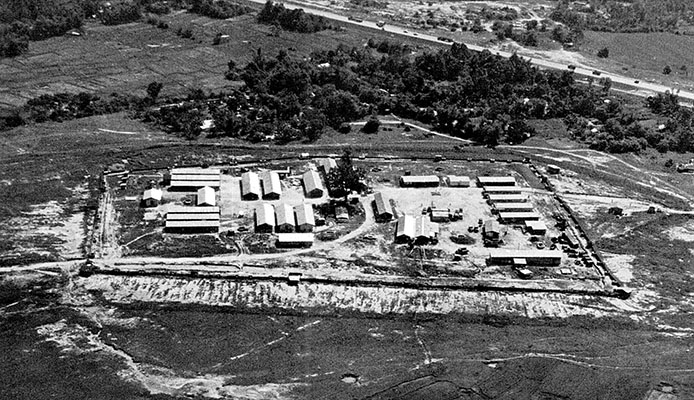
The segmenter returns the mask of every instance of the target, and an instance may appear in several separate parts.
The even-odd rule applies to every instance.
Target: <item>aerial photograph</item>
[[[694,400],[694,0],[0,0],[0,400]]]

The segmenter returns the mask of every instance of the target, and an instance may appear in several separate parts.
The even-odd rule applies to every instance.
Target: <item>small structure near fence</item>
[[[215,191],[212,187],[206,186],[201,188],[197,191],[197,197],[196,206],[216,206],[216,196]]]
[[[531,266],[535,265],[540,266],[557,266],[561,264],[563,253],[557,250],[526,250],[504,249],[490,249],[487,263],[497,265],[513,265],[518,267]]]
[[[143,207],[154,207],[158,205],[161,201],[162,197],[162,190],[156,188],[152,188],[144,191],[142,198],[142,202],[141,203]]]

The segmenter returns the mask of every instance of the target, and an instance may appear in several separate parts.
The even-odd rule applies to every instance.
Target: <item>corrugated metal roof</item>
[[[168,228],[219,228],[220,224],[220,220],[196,220],[192,221],[184,220],[169,220],[167,219],[165,227]]]
[[[261,193],[261,189],[259,177],[257,173],[249,171],[242,174],[242,197],[250,194],[254,194],[260,197]]]
[[[200,206],[205,205],[209,206],[213,206],[216,204],[216,200],[215,191],[212,187],[207,186],[198,190],[197,195],[197,205]]]
[[[282,191],[281,180],[280,182],[279,174],[273,171],[263,171],[260,176],[262,183],[264,195],[272,194],[281,195]]]
[[[275,217],[274,208],[271,204],[267,203],[263,203],[258,205],[255,209],[256,219],[256,226],[265,225],[275,226]]]
[[[440,181],[438,176],[434,175],[417,176],[415,175],[409,176],[405,175],[400,178],[402,182],[406,184],[417,183],[439,183]]]
[[[311,204],[305,203],[295,207],[297,225],[301,226],[302,225],[306,225],[315,226],[315,219],[313,209]]]
[[[493,206],[498,210],[527,210],[529,211],[534,209],[533,205],[529,203],[525,203],[521,202],[517,203],[513,202],[514,203],[510,202],[505,203],[503,202],[501,203],[497,203]]]
[[[461,185],[465,185],[469,186],[470,184],[470,178],[467,176],[462,176],[448,175],[447,178],[450,186]]]
[[[196,213],[198,214],[190,213],[167,213],[166,220],[183,220],[187,221],[200,220],[220,220],[220,214],[210,213]]]
[[[277,241],[280,243],[314,243],[314,233],[277,233]]]
[[[336,161],[332,158],[320,158],[322,159],[318,159],[318,164],[321,168],[322,166],[326,172],[330,172],[331,169],[337,167],[337,165]]]
[[[162,191],[159,189],[155,188],[151,188],[144,191],[143,196],[143,200],[153,199],[159,201],[160,201],[162,197]]]
[[[499,215],[501,219],[507,220],[517,219],[515,220],[522,219],[528,220],[533,219],[539,219],[540,215],[535,212],[500,212]]]
[[[561,259],[563,255],[562,251],[554,250],[537,250],[529,249],[525,250],[519,249],[496,249],[492,248],[494,249],[489,249],[489,258],[523,258],[527,259],[530,258],[548,258]]]
[[[170,170],[171,175],[186,175],[215,175],[219,176],[222,170],[215,168],[205,168],[185,167],[180,168],[174,168]]]
[[[403,236],[410,237],[412,240],[415,236],[415,224],[416,222],[414,217],[406,214],[398,218],[397,222],[396,233],[396,237]]]
[[[286,204],[280,204],[275,207],[275,212],[277,225],[283,225],[288,224],[294,227],[295,223],[294,209],[290,205]]]
[[[190,206],[172,206],[166,211],[169,213],[213,213],[220,214],[220,207],[214,206],[188,207]]]
[[[478,176],[477,178],[479,182],[483,185],[506,184],[512,186],[516,184],[516,179],[512,176]]]
[[[525,202],[529,199],[527,195],[519,194],[492,194],[494,193],[488,195],[489,200],[493,202]]]
[[[439,231],[439,223],[431,222],[429,219],[422,216],[416,217],[415,230],[415,238],[423,237],[429,238],[438,235]]]
[[[525,221],[525,225],[531,229],[534,230],[547,230],[547,228],[546,224],[542,221]]]
[[[194,181],[189,181],[173,180],[172,178],[170,186],[173,187],[193,187],[198,188],[206,186],[214,187],[216,188],[220,187],[220,181],[208,181],[204,180]]]
[[[319,174],[316,171],[311,170],[304,172],[303,177],[304,185],[307,192],[311,192],[316,189],[324,191],[324,188]]]
[[[520,194],[521,192],[521,188],[516,186],[488,186],[484,187],[484,192],[488,194],[500,193],[507,194]]]
[[[377,213],[380,215],[385,214],[385,213],[392,214],[391,208],[389,202],[381,192],[378,192],[374,194],[374,199]]]

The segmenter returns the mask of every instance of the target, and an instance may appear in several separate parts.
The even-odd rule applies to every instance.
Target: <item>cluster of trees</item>
[[[25,122],[39,122],[54,121],[59,122],[96,115],[115,113],[137,107],[145,106],[148,103],[143,103],[143,99],[135,96],[125,96],[114,93],[110,97],[102,98],[96,95],[82,92],[77,94],[63,93],[42,95],[28,101],[23,111]]]
[[[694,110],[680,105],[678,97],[670,92],[647,98],[647,105],[652,111],[660,116],[665,118],[664,128],[651,132],[648,137],[650,145],[661,151],[667,151],[690,152],[694,151]]]
[[[225,0],[219,0],[215,1],[211,0],[193,0],[189,9],[190,12],[218,19],[226,19],[246,14],[253,11],[253,9],[247,6]]]
[[[98,0],[68,0],[57,2],[50,0],[15,0],[0,2],[0,57],[13,57],[21,54],[27,50],[30,41],[42,40],[51,37],[61,35],[74,28],[81,28],[83,19],[97,12],[99,5]]]
[[[324,17],[306,13],[301,9],[288,10],[281,4],[275,4],[269,0],[258,15],[257,21],[264,24],[274,25],[278,25],[284,30],[302,33],[313,33],[332,28],[332,25]]]
[[[694,20],[694,4],[689,0],[634,0],[630,1],[608,0],[591,0],[589,6],[578,9],[573,6],[570,0],[560,0],[551,15],[552,19],[566,24],[574,28],[618,32],[643,32],[666,31],[676,32],[679,26],[684,22],[691,24]]]
[[[100,14],[101,20],[105,25],[116,25],[134,22],[139,20],[142,16],[139,5],[135,3],[127,3],[117,3],[104,8],[102,13]]]
[[[497,39],[502,40],[509,38],[524,45],[533,47],[537,46],[538,42],[537,34],[533,28],[526,29],[525,31],[521,32],[514,31],[512,24],[507,22],[495,21],[492,26],[492,31],[494,31],[497,37]],[[538,21],[532,21],[536,23]]]

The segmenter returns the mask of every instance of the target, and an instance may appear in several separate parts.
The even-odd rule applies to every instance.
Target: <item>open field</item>
[[[686,35],[677,35],[670,33],[616,33],[585,31],[585,41],[581,46],[580,52],[588,57],[593,56],[601,49],[605,47],[609,48],[609,57],[605,59],[599,59],[600,64],[609,65],[614,71],[639,78],[666,82],[671,81],[680,81],[683,87],[693,88],[694,82],[694,36]],[[662,74],[663,68],[667,65],[671,66],[673,72],[668,77]],[[686,74],[679,69],[683,64],[688,69]]]
[[[335,48],[338,44],[361,46],[371,37],[381,40],[389,36],[380,32],[349,29],[340,32],[329,30],[311,34],[311,39],[305,34],[282,31],[278,37],[270,36],[273,28],[255,22],[255,13],[228,20],[217,20],[186,13],[176,13],[162,18],[170,24],[170,29],[163,30],[142,22],[116,26],[87,23],[84,36],[67,36],[34,42],[27,53],[16,58],[0,60],[0,73],[3,77],[3,86],[0,90],[0,107],[21,106],[30,98],[49,93],[70,92],[87,92],[105,95],[113,93],[145,95],[146,86],[153,81],[164,82],[162,96],[185,95],[189,90],[199,88],[216,91],[233,84],[223,78],[230,59],[243,66],[260,49],[270,55],[292,47],[297,54],[306,56],[313,51]],[[191,28],[195,39],[183,39],[174,33],[179,27]],[[212,41],[217,32],[234,38],[213,47]]]

